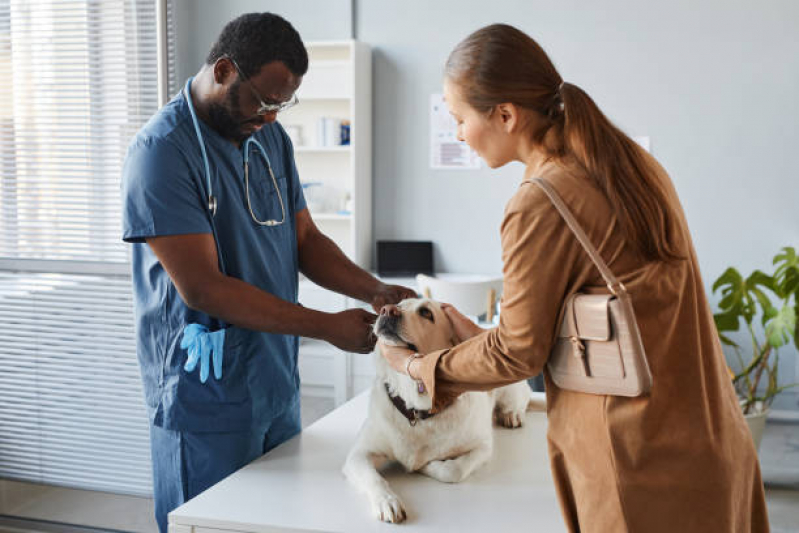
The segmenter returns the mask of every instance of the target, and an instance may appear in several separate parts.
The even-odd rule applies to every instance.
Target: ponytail
[[[563,83],[559,91],[562,102],[562,129],[563,149],[575,158],[607,198],[629,243],[647,260],[671,261],[682,258],[674,241],[672,219],[675,215],[670,208],[656,169],[648,157],[638,145],[608,120],[588,94],[574,84]]]

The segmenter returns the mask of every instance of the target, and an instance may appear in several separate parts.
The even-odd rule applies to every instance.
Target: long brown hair
[[[672,235],[675,214],[669,207],[654,161],[636,143],[610,122],[590,97],[576,85],[564,82],[550,59],[537,42],[521,31],[509,25],[495,24],[478,30],[459,43],[449,56],[445,70],[446,77],[457,85],[467,103],[479,111],[488,113],[501,103],[510,103],[537,112],[542,118],[540,127],[531,133],[534,143],[549,158],[560,159],[570,154],[605,194],[618,218],[621,230],[632,247],[646,260],[674,260],[682,257]]]

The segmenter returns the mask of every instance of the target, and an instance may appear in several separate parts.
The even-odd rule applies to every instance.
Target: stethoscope
[[[244,171],[247,205],[252,218],[260,226],[276,226],[285,223],[285,210],[283,200],[267,154],[263,146],[251,136],[245,140],[243,148]],[[282,220],[258,220],[253,211],[251,205],[249,189],[249,146],[252,142],[258,147],[265,161],[278,196],[282,214]],[[197,138],[201,148],[205,170],[208,193],[208,208],[213,218],[216,214],[218,205],[217,199],[212,193],[210,168],[205,146],[190,91],[193,76],[187,80],[184,90]]]

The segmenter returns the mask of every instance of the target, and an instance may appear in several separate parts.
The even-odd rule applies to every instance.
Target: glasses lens
[[[288,101],[278,104],[266,104],[260,107],[257,112],[258,115],[264,115],[270,113],[283,111],[297,104],[298,99],[295,93]]]
[[[283,109],[286,109],[296,105],[299,101],[297,96],[295,92],[292,96],[288,101],[283,103]]]

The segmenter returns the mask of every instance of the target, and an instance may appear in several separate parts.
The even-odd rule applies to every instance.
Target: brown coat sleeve
[[[508,203],[501,227],[501,238],[503,258],[503,291],[499,326],[450,349],[429,354],[421,360],[420,375],[433,399],[434,409],[444,408],[463,392],[471,390],[488,390],[537,375],[546,363],[554,338],[562,303],[574,280],[578,264],[586,260],[579,255],[585,253],[541,188],[525,181]]]

